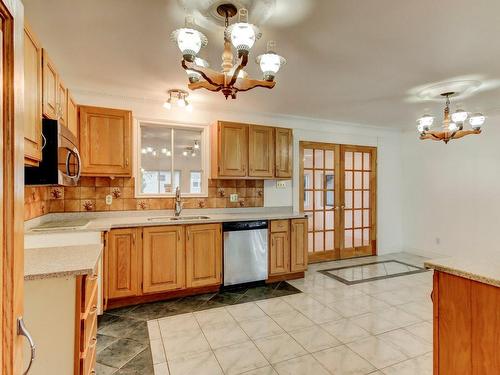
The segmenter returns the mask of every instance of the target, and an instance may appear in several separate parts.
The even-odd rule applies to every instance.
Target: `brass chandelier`
[[[184,28],[178,29],[172,33],[171,38],[177,44],[183,55],[181,64],[187,73],[189,81],[188,87],[192,90],[205,89],[216,92],[221,91],[225,97],[235,99],[238,92],[247,91],[256,87],[261,87],[270,89],[274,87],[276,83],[274,79],[281,66],[285,64],[286,60],[275,53],[275,45],[274,41],[268,41],[267,52],[257,57],[256,62],[260,67],[263,73],[263,80],[249,78],[247,73],[243,69],[248,65],[249,52],[254,44],[261,36],[259,29],[253,24],[248,23],[248,11],[242,7],[239,12],[234,4],[223,4],[217,7],[218,14],[225,18],[224,49],[222,56],[221,72],[210,69],[206,61],[197,56],[201,48],[207,45],[208,41],[205,35],[195,29],[192,17],[186,17],[186,24]],[[231,43],[237,51],[237,62],[233,64],[233,55]],[[238,14],[238,22],[230,25],[228,20]]]
[[[480,113],[476,113],[469,117],[469,113],[461,109],[458,109],[450,115],[450,98],[458,93],[452,92],[446,92],[441,94],[441,96],[446,98],[446,102],[444,110],[444,118],[442,122],[442,128],[439,130],[431,130],[434,121],[434,117],[430,115],[425,115],[417,120],[417,129],[420,135],[421,140],[431,139],[431,140],[448,142],[453,139],[458,139],[468,135],[481,133],[481,127],[485,121],[485,116]],[[471,129],[464,129],[464,124],[468,117]]]

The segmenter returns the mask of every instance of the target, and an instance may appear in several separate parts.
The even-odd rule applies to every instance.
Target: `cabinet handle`
[[[129,160],[130,159],[126,158],[125,163],[126,166],[130,165],[129,164]]]
[[[24,336],[28,341],[31,349],[30,352],[30,358],[29,363],[27,368],[23,373],[23,375],[24,375],[28,374],[36,355],[36,346],[32,337],[30,333],[27,329],[24,323],[23,318],[24,317],[19,317],[17,320],[17,334],[20,336]]]

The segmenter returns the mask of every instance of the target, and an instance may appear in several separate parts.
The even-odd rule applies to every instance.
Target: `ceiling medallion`
[[[191,104],[187,101],[187,96],[188,98],[189,94],[187,91],[180,89],[172,89],[167,92],[169,96],[169,98],[164,102],[163,107],[168,110],[172,109],[172,104],[176,103],[178,107],[184,108],[189,111],[191,112],[193,108]]]
[[[263,73],[263,80],[250,79],[243,69],[248,63],[249,52],[254,44],[261,36],[259,29],[253,24],[248,23],[248,11],[242,7],[239,12],[234,4],[222,4],[217,7],[217,12],[225,18],[224,49],[222,56],[222,72],[215,71],[209,68],[207,62],[196,56],[201,48],[207,45],[208,41],[205,35],[194,29],[194,20],[191,16],[186,17],[186,23],[185,27],[174,31],[171,37],[177,44],[183,55],[182,66],[187,71],[189,82],[188,87],[192,90],[203,88],[215,92],[222,91],[225,97],[235,99],[238,92],[247,91],[256,87],[261,87],[270,89],[275,86],[275,75],[286,62],[284,58],[275,53],[275,42],[269,41],[267,47],[267,52],[257,57],[256,62],[260,67]],[[237,51],[238,58],[236,64],[233,64],[233,55],[231,43]],[[235,17],[238,13],[238,22],[229,26],[229,18]]]
[[[434,117],[430,115],[425,115],[417,120],[417,129],[420,134],[420,139],[422,140],[429,139],[437,141],[443,141],[447,143],[451,140],[461,138],[468,135],[481,133],[481,127],[485,121],[485,116],[480,113],[476,113],[469,117],[469,113],[461,109],[458,109],[450,115],[450,97],[457,95],[455,92],[447,92],[440,95],[446,98],[446,104],[444,110],[444,117],[441,130],[431,130],[434,121]],[[472,129],[467,130],[463,130],[464,124],[468,117],[469,119],[469,123]]]

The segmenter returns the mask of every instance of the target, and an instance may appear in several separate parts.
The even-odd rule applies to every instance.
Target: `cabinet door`
[[[67,117],[68,119],[67,104],[67,89],[64,83],[59,79],[58,86],[58,98],[57,105],[59,120],[62,125],[67,126],[68,124]]]
[[[270,276],[282,274],[290,272],[290,254],[289,235],[289,231],[284,232],[270,233],[271,244],[270,249],[270,267],[269,272]]]
[[[290,245],[291,253],[291,264],[290,268],[291,272],[298,272],[307,270],[308,258],[308,223],[307,219],[292,219],[291,222],[291,241]]]
[[[293,168],[293,134],[292,129],[276,128],[275,131],[275,176],[279,178],[292,178]]]
[[[160,227],[147,227],[143,229],[143,293],[149,293],[162,292],[184,288],[185,286],[185,271],[184,230],[183,226],[162,226]]]
[[[131,133],[132,131],[132,115],[130,111],[114,109],[83,106],[79,106],[79,138],[80,150],[82,161],[82,174],[92,176],[130,176],[132,171],[131,165],[132,143]]]
[[[247,173],[248,147],[248,126],[243,124],[220,122],[218,125],[218,153],[217,157],[218,163],[218,175],[221,177],[245,177]]]
[[[249,126],[249,176],[254,177],[274,177],[274,128],[270,127],[258,126],[251,125],[253,126]]]
[[[187,287],[199,287],[220,284],[221,282],[222,253],[221,236],[221,224],[205,224],[203,225],[192,225],[186,227],[186,283]]]
[[[109,241],[107,249],[108,254],[108,270],[107,274],[108,296],[110,299],[115,298],[135,296],[140,295],[139,277],[140,265],[140,241],[138,241],[138,234],[139,230],[135,228],[121,229],[111,230],[109,234]]]
[[[48,55],[44,48],[42,51],[42,67],[43,85],[42,100],[43,114],[46,118],[53,119],[58,119],[58,94],[59,90],[58,79],[58,74],[56,69],[54,65]]]
[[[76,103],[68,91],[67,98],[67,126],[70,131],[77,137],[78,135],[78,111]]]
[[[25,163],[31,165],[37,165],[42,157],[42,66],[42,50],[36,38],[25,23],[24,38],[24,99],[25,103],[24,110],[24,143]]]

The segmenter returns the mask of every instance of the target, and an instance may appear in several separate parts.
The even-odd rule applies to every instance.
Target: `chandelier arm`
[[[214,71],[211,69],[203,67],[187,61],[183,59],[181,63],[182,67],[186,70],[191,70],[201,74],[203,78],[213,86],[224,86],[224,74]]]
[[[197,82],[196,82],[188,84],[188,88],[191,90],[195,90],[203,88],[208,90],[210,91],[217,92],[221,90],[223,86],[213,85],[207,81],[199,81]]]
[[[274,81],[257,80],[253,79],[238,79],[233,87],[239,91],[247,91],[256,87],[261,87],[271,89],[275,86],[276,82]]]
[[[456,139],[458,139],[468,135],[475,134],[480,134],[481,132],[480,128],[476,130],[465,130],[457,131],[453,137],[451,138]]]
[[[233,74],[231,79],[227,85],[228,86],[230,87],[233,86],[238,78],[238,75],[241,69],[242,69],[247,65],[248,61],[248,54],[243,54],[237,67],[234,69]]]

